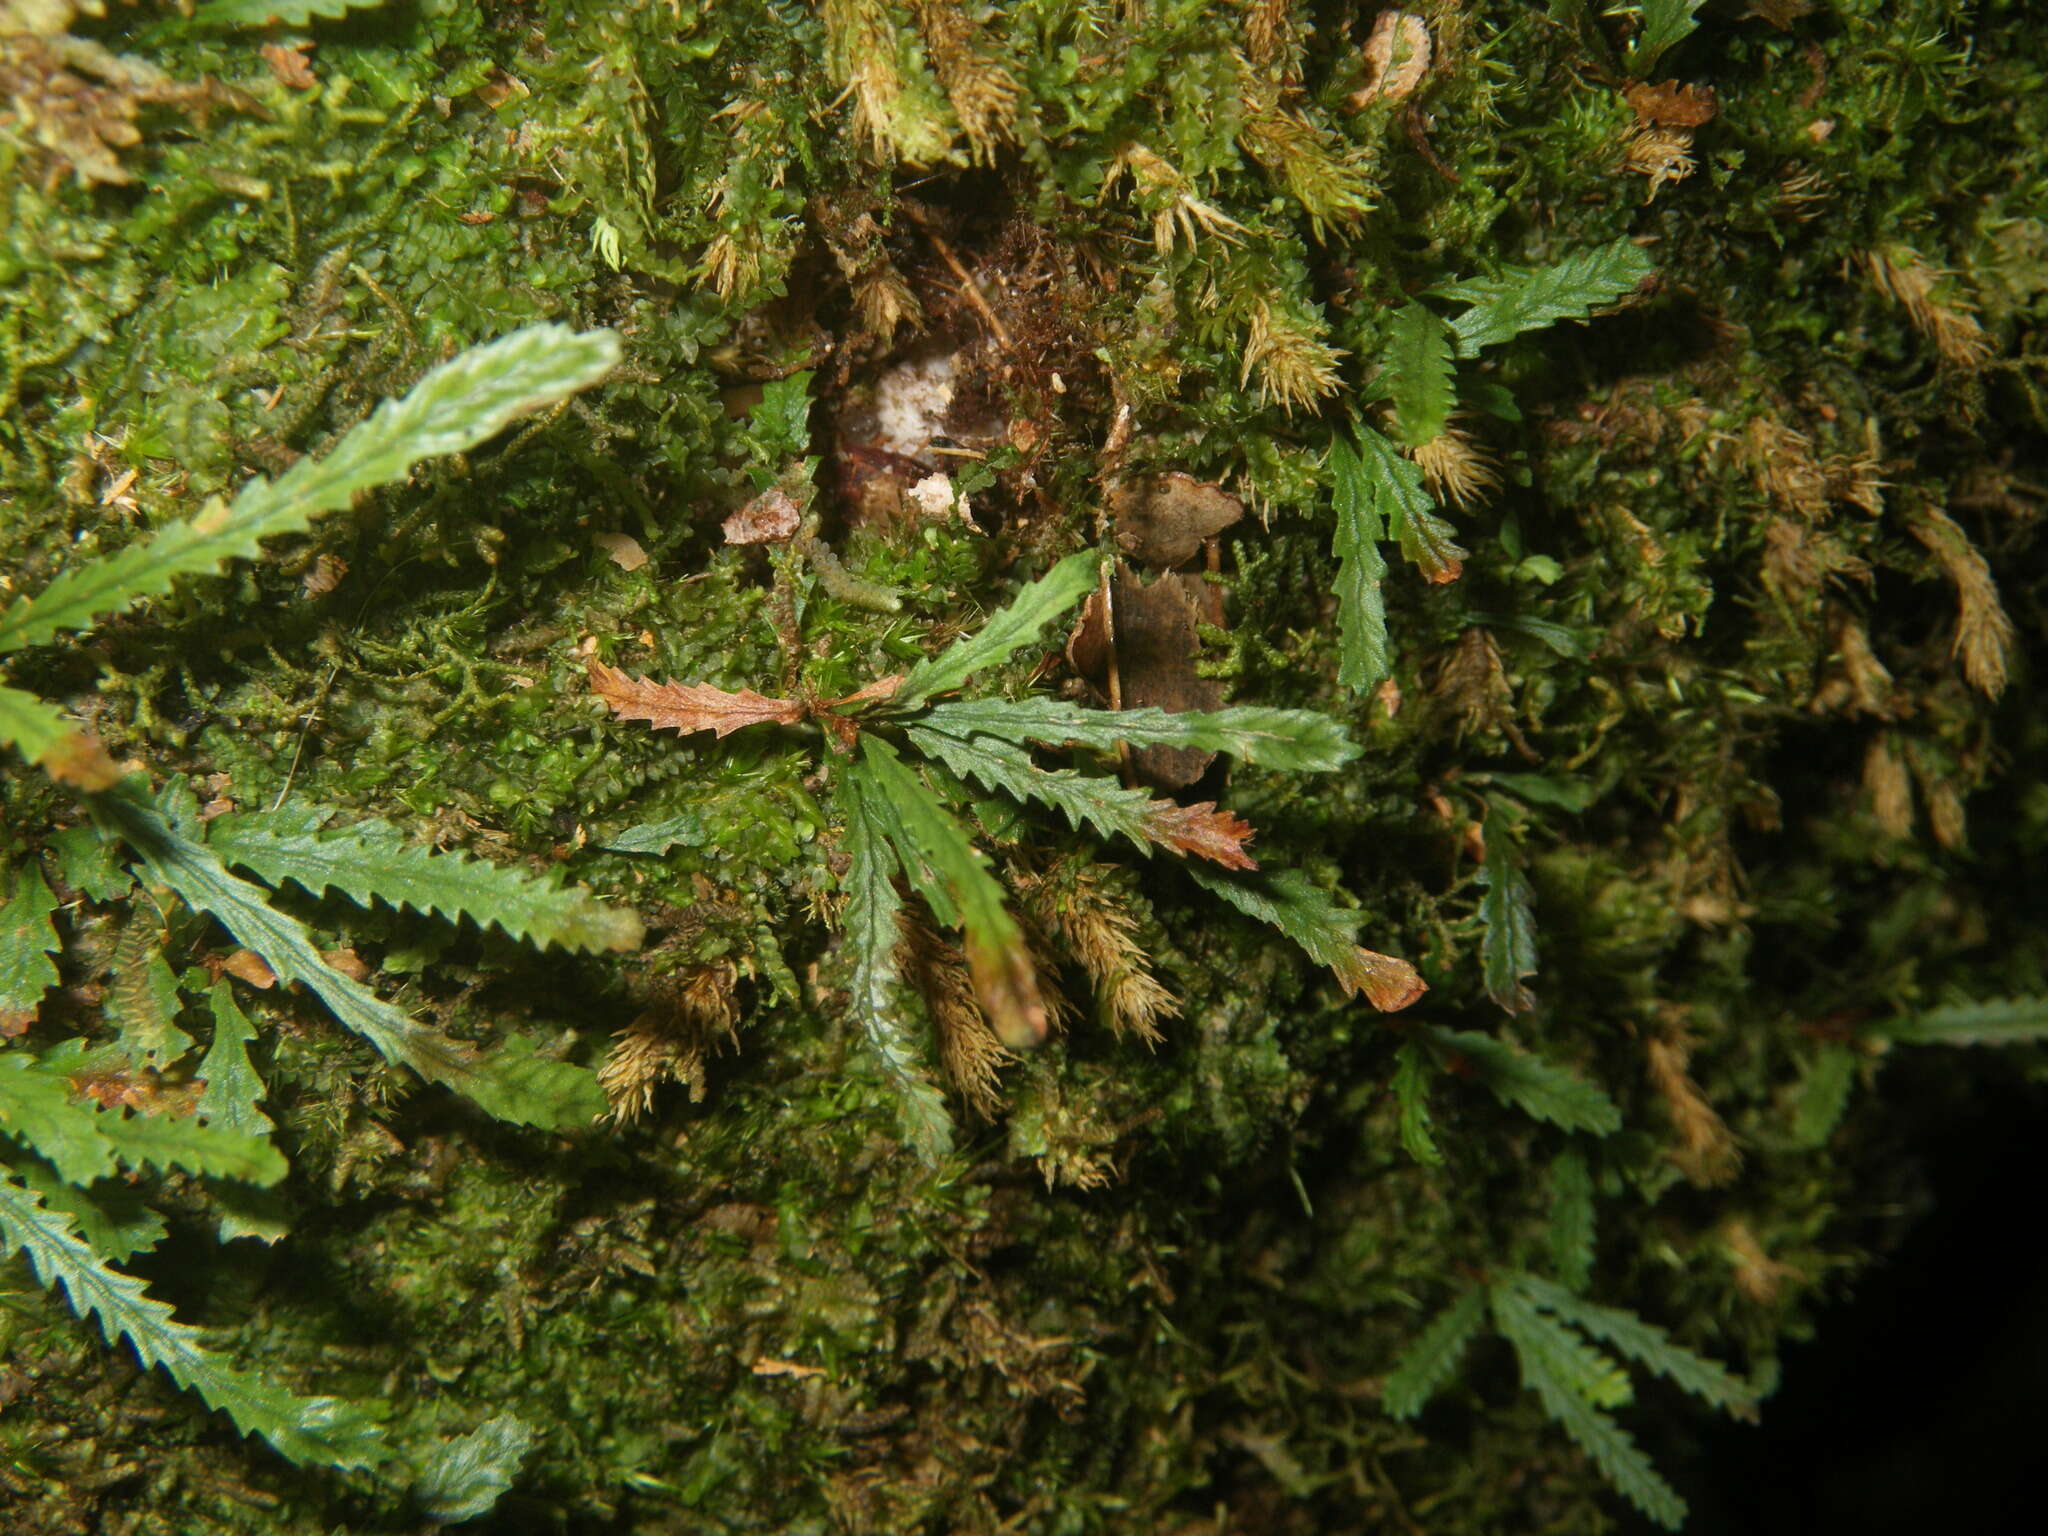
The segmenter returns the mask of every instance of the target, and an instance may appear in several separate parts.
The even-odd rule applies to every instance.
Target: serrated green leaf
[[[28,761],[69,782],[95,790],[103,785],[91,771],[105,762],[83,730],[65,718],[55,707],[31,693],[0,685],[0,750],[12,745]]]
[[[1455,1374],[1464,1353],[1486,1319],[1486,1289],[1476,1285],[1469,1287],[1424,1330],[1402,1354],[1385,1381],[1382,1403],[1389,1416],[1403,1420],[1414,1418]]]
[[[1010,604],[990,615],[976,630],[958,640],[935,657],[925,659],[912,668],[890,704],[898,711],[915,708],[933,697],[957,689],[976,672],[1005,661],[1018,650],[1036,640],[1045,626],[1066,613],[1097,584],[1098,556],[1086,550],[1063,559],[1038,580],[1027,585]]]
[[[69,1041],[65,1047],[40,1055],[18,1047],[0,1052],[0,1131],[51,1163],[66,1182],[82,1186],[115,1171],[113,1146],[102,1132],[103,1112],[75,1101],[69,1074],[82,1066],[82,1043]]]
[[[1591,781],[1569,774],[1491,773],[1484,780],[1488,785],[1504,789],[1531,804],[1548,806],[1576,814],[1588,808],[1597,797],[1598,789]]]
[[[1583,1131],[1602,1136],[1613,1133],[1622,1124],[1619,1109],[1604,1091],[1569,1071],[1493,1037],[1428,1025],[1427,1034],[1440,1051],[1455,1053],[1466,1061],[1498,1099],[1527,1114],[1569,1130]]]
[[[1146,815],[1157,803],[1145,792],[1125,788],[1113,779],[1039,767],[1024,749],[992,737],[961,738],[913,724],[905,732],[912,746],[959,776],[1026,801],[1034,799],[1063,812],[1077,829],[1087,825],[1103,836],[1125,836],[1149,854],[1154,848],[1146,832]]]
[[[1455,528],[1437,514],[1417,465],[1399,453],[1390,441],[1368,425],[1354,424],[1361,480],[1388,534],[1398,542],[1405,558],[1418,567],[1429,581],[1440,584],[1457,579],[1468,552],[1455,542]]]
[[[60,942],[50,918],[58,905],[38,867],[32,863],[20,867],[11,897],[0,911],[0,1012],[34,1010],[46,989],[59,981],[59,974],[51,957],[60,952]]]
[[[1577,252],[1547,267],[1509,268],[1500,277],[1467,281],[1436,289],[1439,296],[1468,302],[1472,306],[1450,322],[1461,357],[1472,358],[1482,349],[1567,319],[1586,319],[1596,309],[1621,300],[1656,270],[1653,262],[1642,249],[1623,237],[1607,245]]]
[[[303,29],[315,18],[338,19],[348,11],[375,8],[384,0],[207,0],[194,11],[194,20],[203,25],[226,27],[259,27],[273,24]]]
[[[1584,660],[1591,657],[1598,635],[1527,615],[1467,612],[1466,622],[1495,630],[1523,635],[1543,644],[1557,655],[1572,660]]]
[[[147,1296],[140,1281],[109,1268],[76,1234],[69,1219],[47,1207],[17,1179],[0,1177],[0,1244],[25,1254],[40,1284],[61,1287],[74,1314],[95,1320],[109,1342],[125,1336],[145,1368],[160,1366],[182,1388],[196,1392],[210,1407],[228,1414],[242,1433],[260,1435],[292,1462],[340,1467],[374,1466],[391,1455],[367,1407],[327,1397],[300,1397],[206,1348],[199,1330],[175,1321],[170,1307]]]
[[[401,479],[418,459],[471,449],[519,417],[593,384],[615,365],[620,351],[616,336],[607,330],[576,334],[559,325],[538,325],[470,349],[429,373],[403,398],[385,401],[320,458],[304,457],[274,481],[258,477],[243,487],[231,505],[216,498],[197,514],[60,575],[41,592],[0,611],[0,653],[40,643],[170,589],[175,577],[213,571],[228,559],[255,557],[264,538],[304,529],[315,516],[346,507],[356,494]]]
[[[1442,433],[1454,404],[1452,334],[1443,320],[1418,302],[1410,301],[1393,316],[1379,359],[1381,369],[1376,382],[1394,406],[1397,429],[1404,444],[1413,449],[1425,445]]]
[[[1632,41],[1627,56],[1628,71],[1639,78],[1647,75],[1669,49],[1697,28],[1696,14],[1705,0],[1641,0],[1640,30]]]
[[[229,864],[241,866],[274,886],[288,880],[319,896],[335,890],[366,909],[377,900],[455,921],[465,916],[483,927],[496,926],[511,937],[543,949],[551,944],[584,952],[636,950],[645,932],[639,916],[632,909],[606,905],[581,886],[570,886],[458,852],[437,852],[384,821],[370,820],[322,831],[332,811],[290,806],[276,812],[220,816],[207,827],[207,843]]]
[[[427,1029],[324,961],[302,923],[268,906],[265,890],[230,873],[212,849],[176,828],[178,791],[168,788],[158,804],[132,783],[94,799],[94,814],[127,842],[155,877],[196,909],[214,917],[240,943],[263,958],[283,981],[300,981],[317,994],[341,1023],[363,1035],[385,1057],[464,1094],[498,1118],[557,1130],[586,1123],[603,1111],[606,1102],[592,1072],[537,1056],[531,1041],[513,1034],[490,1053],[473,1054]]]
[[[537,1436],[533,1428],[515,1415],[501,1413],[470,1433],[445,1441],[433,1449],[411,1490],[413,1501],[428,1519],[451,1524],[476,1518],[488,1513],[513,1483]]]
[[[991,699],[942,703],[927,710],[918,722],[963,740],[983,735],[1018,744],[1075,745],[1110,751],[1121,741],[1137,748],[1156,746],[1186,747],[1232,754],[1242,762],[1279,771],[1308,772],[1336,770],[1356,758],[1361,750],[1338,721],[1313,711],[1240,706],[1213,712],[1173,712],[1152,708],[1114,711],[1091,709],[1063,700],[1037,697],[1015,700]]]
[[[98,1128],[121,1161],[135,1167],[180,1168],[191,1173],[263,1186],[278,1183],[289,1170],[284,1158],[267,1140],[234,1132],[188,1116],[161,1114],[126,1114],[119,1110],[95,1111]]]
[[[922,895],[942,924],[959,927],[976,996],[998,1037],[1012,1049],[1029,1049],[1042,1041],[1048,1026],[1033,964],[1021,930],[1009,912],[1001,886],[987,870],[969,835],[928,784],[901,760],[895,750],[872,733],[862,735],[859,763],[872,817],[892,846],[907,882]]]
[[[685,812],[673,817],[627,828],[600,843],[604,849],[617,852],[663,854],[672,846],[699,847],[710,841],[711,830],[704,817],[696,812]]]
[[[1793,1135],[1797,1144],[1808,1149],[1821,1147],[1829,1140],[1846,1110],[1856,1077],[1857,1052],[1845,1044],[1823,1044],[1799,1087],[1794,1114]]]
[[[1508,1283],[1498,1283],[1489,1288],[1497,1328],[1516,1353],[1524,1386],[1536,1392],[1546,1411],[1591,1458],[1609,1482],[1649,1518],[1668,1529],[1675,1529],[1684,1521],[1686,1506],[1622,1428],[1587,1397],[1581,1380],[1586,1366],[1584,1347],[1560,1325],[1541,1314]]]
[[[1435,1068],[1424,1052],[1412,1041],[1404,1041],[1397,1051],[1392,1087],[1397,1103],[1399,1135],[1404,1149],[1419,1165],[1435,1167],[1443,1165],[1444,1155],[1434,1139],[1429,1101],[1429,1089]]]
[[[49,846],[57,861],[57,871],[66,882],[95,902],[108,902],[126,895],[134,886],[133,876],[115,858],[118,845],[105,838],[90,824],[65,829],[49,839]]]
[[[885,833],[886,809],[880,802],[881,792],[858,758],[841,769],[842,802],[846,814],[845,849],[850,863],[841,884],[847,899],[842,923],[853,961],[849,990],[849,1009],[862,1030],[877,1068],[895,1095],[905,1141],[928,1163],[937,1163],[952,1147],[952,1126],[943,1099],[925,1073],[915,1033],[905,1013],[896,960],[901,902],[891,878],[896,864]]]
[[[267,1138],[275,1127],[258,1105],[267,1089],[250,1060],[247,1047],[254,1036],[254,1026],[236,1003],[230,983],[224,979],[214,982],[210,1000],[214,1027],[212,1040],[197,1072],[205,1084],[197,1107],[214,1125],[251,1137]]]
[[[1297,870],[1267,871],[1256,875],[1226,874],[1195,863],[1183,866],[1191,878],[1241,912],[1274,927],[1294,941],[1308,956],[1331,970],[1348,995],[1363,992],[1373,998],[1386,981],[1384,970],[1392,964],[1404,971],[1408,1002],[1422,990],[1410,966],[1361,948],[1354,937],[1364,914],[1344,906]],[[1378,1002],[1374,1005],[1388,1007],[1406,1005]]]
[[[15,1152],[4,1164],[52,1211],[68,1219],[86,1244],[100,1257],[114,1264],[155,1247],[169,1232],[164,1218],[147,1204],[142,1188],[125,1177],[101,1178],[84,1187],[65,1181],[47,1161],[26,1152]]]
[[[1597,1305],[1554,1283],[1530,1274],[1518,1274],[1502,1281],[1535,1306],[1558,1316],[1713,1406],[1741,1417],[1754,1409],[1754,1395],[1747,1385],[1720,1366],[1675,1343],[1662,1329],[1625,1310]]]
[[[1493,816],[1486,822],[1486,857],[1480,874],[1486,891],[1478,910],[1484,929],[1481,950],[1487,994],[1509,1014],[1524,1012],[1534,1005],[1534,997],[1522,981],[1538,969],[1532,889],[1522,871],[1519,851],[1503,816]]]
[[[1877,1026],[1875,1032],[1899,1043],[1960,1045],[2015,1044],[2048,1038],[2048,997],[2030,996],[2009,999],[1951,1004],[1895,1019]]]
[[[1333,552],[1339,562],[1336,590],[1339,637],[1338,682],[1359,692],[1368,691],[1393,674],[1382,584],[1389,571],[1378,544],[1387,534],[1384,516],[1359,452],[1340,433],[1329,451],[1334,519]]]
[[[1594,1182],[1586,1157],[1577,1147],[1569,1147],[1552,1162],[1549,1178],[1550,1208],[1546,1240],[1553,1268],[1567,1287],[1582,1288],[1589,1282],[1596,1255],[1596,1210]]]

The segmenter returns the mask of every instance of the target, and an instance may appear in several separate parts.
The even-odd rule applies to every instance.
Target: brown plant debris
[[[1729,1183],[1740,1168],[1740,1153],[1722,1118],[1708,1102],[1687,1070],[1693,1043],[1682,1027],[1675,1024],[1646,1041],[1646,1066],[1651,1083],[1664,1101],[1678,1139],[1669,1156],[1690,1183],[1704,1188]]]
[[[1859,258],[1880,293],[1904,307],[1913,325],[1932,341],[1941,356],[1957,367],[1972,370],[1982,367],[1992,356],[1992,344],[1955,276],[1931,264],[1908,246],[1894,245],[1863,252]]]
[[[1714,91],[1709,87],[1681,83],[1674,79],[1662,83],[1638,82],[1629,86],[1625,92],[1625,97],[1641,124],[1689,130],[1703,125],[1717,116],[1718,104]]]
[[[735,991],[737,974],[729,961],[687,968],[661,980],[651,1005],[616,1035],[598,1078],[609,1104],[608,1117],[616,1124],[638,1118],[651,1108],[655,1088],[663,1081],[687,1082],[692,1103],[702,1101],[706,1084],[704,1068],[710,1052],[735,1037],[739,1014]]]
[[[1120,479],[1109,488],[1107,500],[1118,546],[1135,560],[1157,567],[1175,567],[1192,560],[1206,542],[1243,518],[1243,502],[1215,485],[1179,471]]]
[[[736,545],[752,545],[787,542],[797,534],[801,523],[801,512],[795,501],[782,489],[771,488],[725,519],[722,526],[725,543]]]
[[[1055,934],[1090,979],[1104,1017],[1118,1036],[1129,1034],[1150,1045],[1161,1039],[1160,1022],[1179,1017],[1178,1003],[1152,973],[1150,961],[1139,941],[1137,923],[1126,900],[1111,885],[1112,866],[1069,866],[1042,876],[1019,871],[1013,880],[1035,925]]]
[[[933,68],[970,142],[974,159],[987,163],[1000,143],[1010,137],[1021,94],[1020,86],[1007,69],[976,46],[977,40],[987,41],[984,33],[955,0],[912,0],[912,9]]]
[[[1108,604],[1099,592],[1085,604],[1067,645],[1067,657],[1081,675],[1107,690],[1114,708],[1157,707],[1171,712],[1208,711],[1222,707],[1222,685],[1197,673],[1198,623],[1220,624],[1220,594],[1198,575],[1165,572],[1148,587],[1120,560],[1108,585]],[[1208,769],[1217,754],[1195,748],[1147,747],[1131,753],[1132,769],[1141,781],[1170,792],[1193,785]]]
[[[672,682],[657,685],[606,665],[592,657],[587,664],[592,689],[620,719],[646,721],[656,729],[671,729],[683,734],[708,730],[720,738],[748,726],[767,723],[794,724],[805,718],[804,706],[797,700],[768,698],[752,690],[729,692],[710,685]]]
[[[1363,48],[1364,82],[1348,99],[1347,104],[1355,112],[1374,102],[1397,103],[1413,93],[1420,85],[1431,64],[1431,44],[1426,24],[1419,16],[1393,10],[1381,11]]]
[[[1877,823],[1889,838],[1904,838],[1911,832],[1913,821],[1911,778],[1892,732],[1880,730],[1873,736],[1866,751],[1863,768],[1863,785]]]
[[[1965,678],[1972,686],[1993,699],[2003,692],[2008,680],[2010,651],[2015,629],[2003,607],[1986,561],[1959,525],[1942,510],[1929,506],[1921,508],[1908,522],[1913,534],[1934,556],[1956,588],[1959,610],[1952,653],[1961,659]]]
[[[945,939],[920,914],[907,907],[898,914],[900,937],[897,954],[899,964],[922,1000],[936,1033],[940,1065],[950,1083],[981,1116],[993,1117],[1003,1105],[998,1076],[1003,1066],[1017,1059],[995,1033],[979,1003],[963,952]]]

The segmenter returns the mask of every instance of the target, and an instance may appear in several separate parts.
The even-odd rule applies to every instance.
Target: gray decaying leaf
[[[1195,557],[1205,541],[1236,523],[1243,516],[1243,503],[1214,484],[1203,482],[1182,471],[1122,479],[1111,489],[1108,499],[1119,548],[1141,563],[1162,567],[1180,566]]]
[[[722,527],[726,544],[751,545],[786,542],[794,537],[800,525],[800,510],[793,499],[781,489],[773,487],[724,520]]]
[[[1199,676],[1194,668],[1199,651],[1198,623],[1221,624],[1221,594],[1200,576],[1166,572],[1148,586],[1120,561],[1110,584],[1111,625],[1102,613],[1100,593],[1088,600],[1067,645],[1067,656],[1080,674],[1105,687],[1113,664],[1117,681],[1117,704],[1123,708],[1157,707],[1173,712],[1212,711],[1223,707],[1222,685]],[[1147,747],[1131,753],[1136,777],[1154,788],[1170,791],[1186,788],[1202,778],[1217,754],[1195,748]]]

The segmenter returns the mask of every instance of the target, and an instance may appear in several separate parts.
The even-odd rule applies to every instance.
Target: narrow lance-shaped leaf
[[[1438,515],[1424,485],[1420,469],[1373,428],[1360,424],[1355,428],[1362,479],[1390,535],[1398,542],[1404,555],[1433,584],[1445,584],[1459,579],[1468,552],[1456,543],[1453,525]]]
[[[1441,434],[1454,404],[1452,338],[1443,320],[1418,302],[1411,301],[1394,315],[1381,354],[1379,384],[1394,406],[1397,429],[1404,444],[1411,448],[1421,447]]]
[[[330,812],[289,806],[277,812],[222,816],[207,825],[207,842],[227,862],[248,869],[273,886],[289,879],[317,896],[334,889],[366,909],[376,899],[453,921],[466,917],[484,927],[495,926],[513,938],[542,949],[552,944],[579,951],[637,949],[645,929],[633,909],[606,905],[587,891],[459,852],[439,852],[409,839],[402,830],[377,819],[323,831]]]
[[[935,1162],[952,1147],[952,1126],[940,1093],[925,1074],[912,1028],[905,1014],[896,958],[901,902],[891,877],[896,864],[883,828],[888,816],[881,789],[858,757],[839,768],[846,819],[845,849],[850,863],[841,884],[846,896],[843,925],[853,962],[849,991],[850,1010],[866,1037],[875,1064],[895,1094],[906,1142],[928,1162]]]
[[[217,1125],[253,1137],[268,1137],[275,1126],[258,1105],[266,1090],[248,1056],[248,1045],[254,1037],[254,1027],[235,1001],[230,983],[224,979],[214,983],[210,997],[214,1028],[213,1039],[197,1070],[205,1085],[199,1101],[199,1111]]]
[[[1285,870],[1253,877],[1220,875],[1199,866],[1188,866],[1188,873],[1201,885],[1247,915],[1271,925],[1295,941],[1312,959],[1330,968],[1348,996],[1363,992],[1370,1004],[1381,1011],[1397,1011],[1415,1002],[1428,989],[1410,962],[1371,951],[1354,943],[1360,913],[1339,906],[1298,871]]]
[[[260,1435],[293,1462],[344,1467],[373,1466],[391,1454],[366,1407],[328,1397],[299,1397],[259,1373],[242,1369],[205,1347],[199,1330],[175,1321],[170,1307],[147,1296],[140,1281],[109,1268],[76,1234],[67,1218],[46,1208],[33,1192],[12,1178],[0,1177],[0,1245],[25,1254],[40,1284],[62,1287],[74,1313],[95,1320],[109,1341],[125,1336],[145,1368],[160,1365],[180,1387],[196,1392],[210,1407],[227,1413],[243,1433]]]
[[[1606,1478],[1649,1518],[1671,1530],[1683,1523],[1687,1506],[1613,1418],[1589,1401],[1572,1377],[1580,1346],[1559,1324],[1543,1316],[1509,1286],[1502,1284],[1489,1288],[1497,1328],[1515,1350],[1524,1386],[1536,1392],[1547,1411],[1591,1458]]]
[[[1253,831],[1247,823],[1210,803],[1185,806],[1124,787],[1113,779],[1039,767],[1022,747],[986,736],[965,740],[914,724],[906,731],[911,744],[955,773],[1023,800],[1036,800],[1064,812],[1077,829],[1086,825],[1105,835],[1123,835],[1149,854],[1157,846],[1206,858],[1228,868],[1255,869],[1257,864],[1243,848]]]
[[[1034,968],[1021,930],[1007,909],[1001,887],[986,869],[966,832],[932,789],[885,743],[869,732],[861,738],[861,761],[878,796],[879,823],[894,846],[905,875],[945,924],[958,924],[976,996],[999,1038],[1013,1050],[1028,1049],[1042,1042],[1049,1027]]]
[[[1362,692],[1373,688],[1393,673],[1382,584],[1389,571],[1378,545],[1387,532],[1377,499],[1366,479],[1365,463],[1341,434],[1330,449],[1335,525],[1332,550],[1339,562],[1336,590],[1339,639],[1337,676],[1340,684]]]
[[[2048,1037],[2048,996],[2026,996],[2008,999],[1950,1004],[1898,1018],[1877,1026],[1876,1032],[1899,1043],[1965,1045],[2022,1043]]]
[[[1596,1254],[1596,1204],[1593,1177],[1585,1155],[1576,1147],[1569,1147],[1553,1161],[1550,1171],[1550,1211],[1546,1241],[1555,1271],[1568,1287],[1579,1288],[1589,1283]]]
[[[1002,663],[1018,650],[1032,643],[1048,624],[1066,613],[1097,584],[1098,556],[1086,550],[1063,559],[1038,580],[1027,585],[1010,604],[992,614],[978,629],[958,640],[936,656],[921,661],[908,672],[893,702],[898,711],[913,708],[937,695],[957,689],[977,671]]]
[[[531,1042],[515,1034],[488,1054],[472,1054],[427,1029],[324,961],[300,922],[268,906],[264,890],[228,872],[212,849],[178,831],[138,787],[127,785],[94,801],[95,812],[133,849],[152,873],[193,907],[214,917],[245,947],[259,954],[284,981],[300,981],[317,994],[343,1024],[363,1035],[380,1053],[464,1094],[501,1119],[556,1129],[587,1123],[603,1110],[605,1101],[593,1075],[584,1068],[535,1056]]]
[[[194,516],[57,576],[43,591],[0,612],[0,653],[39,643],[167,590],[178,576],[211,571],[228,559],[255,556],[264,538],[303,529],[316,515],[346,507],[355,494],[400,479],[418,459],[467,449],[489,438],[515,419],[593,384],[617,363],[620,345],[609,330],[576,334],[559,325],[538,325],[471,349],[430,372],[403,398],[385,402],[319,458],[302,458],[276,480],[252,479],[229,504],[216,498]]]
[[[920,722],[960,739],[986,735],[1018,744],[1034,742],[1050,746],[1070,744],[1111,751],[1121,742],[1136,748],[1166,746],[1229,753],[1245,763],[1280,771],[1303,772],[1332,771],[1355,759],[1361,750],[1337,720],[1313,711],[1239,707],[1211,712],[1170,712],[1152,707],[1117,711],[1091,709],[1063,700],[1035,697],[1016,700],[992,699],[948,702],[932,706]]]
[[[1486,889],[1478,911],[1484,927],[1481,950],[1486,991],[1497,1004],[1511,1014],[1527,1011],[1536,1000],[1522,981],[1538,969],[1532,889],[1522,871],[1520,854],[1504,815],[1494,815],[1486,822],[1486,857],[1480,874]]]
[[[794,724],[804,719],[804,708],[797,700],[769,698],[751,690],[729,692],[711,685],[673,682],[658,685],[592,659],[587,663],[591,688],[619,719],[648,722],[656,729],[671,729],[683,734],[710,730],[719,739],[739,729],[758,724]]]
[[[46,989],[60,979],[51,957],[59,952],[60,943],[51,920],[57,904],[38,867],[30,862],[19,869],[12,895],[0,912],[0,1015],[33,1012]]]
[[[1475,1285],[1467,1289],[1427,1327],[1403,1353],[1384,1383],[1383,1407],[1395,1419],[1412,1419],[1455,1374],[1460,1360],[1484,1322],[1487,1310],[1485,1288]]]
[[[1438,1050],[1464,1060],[1499,1100],[1529,1115],[1567,1129],[1606,1136],[1621,1127],[1620,1111],[1605,1091],[1567,1070],[1491,1036],[1430,1026],[1426,1034]]]
[[[1435,1068],[1425,1052],[1413,1041],[1404,1041],[1397,1051],[1392,1086],[1398,1110],[1398,1132],[1404,1150],[1419,1164],[1433,1167],[1443,1165],[1444,1155],[1435,1140],[1428,1095]]]
[[[1596,309],[1626,296],[1655,271],[1654,263],[1641,248],[1624,238],[1603,246],[1576,252],[1551,265],[1537,268],[1510,268],[1499,277],[1457,283],[1435,290],[1442,297],[1470,302],[1471,307],[1450,321],[1462,357],[1472,357],[1484,348],[1567,319],[1585,319]]]

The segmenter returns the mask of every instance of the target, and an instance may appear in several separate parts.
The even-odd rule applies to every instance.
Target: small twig
[[[1001,346],[1007,351],[1016,352],[1015,343],[981,292],[979,285],[947,242],[937,232],[926,218],[906,205],[905,210],[924,233],[940,257],[960,282],[962,293],[982,317]]]

